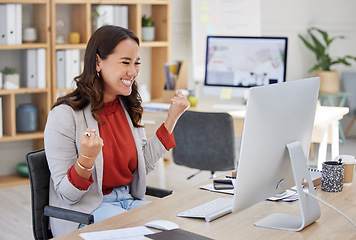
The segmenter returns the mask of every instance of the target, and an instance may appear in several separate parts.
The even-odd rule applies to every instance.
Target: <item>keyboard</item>
[[[214,104],[212,107],[212,109],[218,110],[233,111],[244,110],[246,109],[246,105],[229,104]]]
[[[233,198],[219,198],[214,200],[183,212],[178,214],[177,216],[182,217],[200,218],[204,218],[207,223],[232,212],[232,208]]]

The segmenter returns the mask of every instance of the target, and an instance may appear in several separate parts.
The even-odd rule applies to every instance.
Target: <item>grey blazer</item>
[[[73,110],[70,106],[63,104],[51,110],[48,117],[44,133],[44,141],[46,152],[47,161],[51,172],[50,191],[50,205],[61,207],[87,213],[92,213],[101,204],[103,197],[102,191],[103,169],[103,156],[101,151],[96,160],[92,174],[94,182],[87,190],[79,190],[70,183],[68,179],[67,172],[75,163],[81,150],[79,142],[82,135],[87,128],[96,129],[98,134],[100,135],[97,121],[94,119],[90,110],[91,106],[89,105],[82,110],[77,111]],[[135,170],[133,180],[130,185],[131,194],[134,198],[141,199],[144,197],[146,186],[146,174],[153,170],[158,159],[164,155],[167,151],[155,134],[148,142],[147,142],[144,129],[134,127],[127,111],[125,109],[126,118],[127,118],[134,138],[137,151],[138,161],[137,169]],[[54,237],[74,230],[78,228],[78,223],[75,223],[51,218],[50,222],[52,232]]]

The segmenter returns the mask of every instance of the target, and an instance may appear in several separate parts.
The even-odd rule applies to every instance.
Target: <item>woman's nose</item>
[[[131,76],[132,77],[137,75],[138,73],[138,68],[137,70],[135,65],[131,65],[131,63],[128,69],[128,73],[127,71],[128,76]]]

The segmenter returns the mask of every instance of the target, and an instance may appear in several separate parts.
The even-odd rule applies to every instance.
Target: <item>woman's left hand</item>
[[[181,91],[178,91],[176,95],[171,100],[171,104],[168,111],[168,115],[166,120],[165,122],[165,126],[169,133],[173,133],[172,132],[176,123],[179,118],[190,106],[190,104],[187,98],[183,95]]]

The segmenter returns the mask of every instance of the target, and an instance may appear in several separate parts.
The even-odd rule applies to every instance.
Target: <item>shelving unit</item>
[[[128,28],[134,32],[142,40],[142,31],[141,20],[143,8],[148,6],[151,10],[151,15],[155,23],[155,41],[149,42],[145,42],[141,41],[141,48],[150,48],[151,52],[151,74],[150,78],[151,86],[151,95],[152,99],[161,98],[165,83],[164,63],[169,61],[171,52],[170,6],[170,0],[140,0],[136,1],[112,0],[53,0],[51,3],[51,25],[53,26],[51,34],[52,44],[51,48],[52,68],[52,90],[53,102],[61,94],[68,92],[71,89],[57,89],[56,50],[79,49],[84,52],[87,43],[92,33],[92,12],[94,5],[99,4],[124,5],[128,5]],[[58,8],[67,9],[66,15],[71,17],[70,25],[66,33],[73,32],[79,32],[81,39],[80,44],[57,44],[56,41],[58,37],[56,26]]]
[[[150,61],[145,61],[145,64],[149,64],[150,74],[149,79],[151,86],[151,99],[161,98],[165,83],[164,63],[170,61],[171,55],[171,5],[170,0],[0,0],[0,4],[20,4],[27,9],[30,8],[32,13],[28,22],[23,21],[23,27],[28,27],[29,22],[31,22],[31,27],[37,28],[38,40],[36,43],[26,43],[15,45],[0,45],[0,69],[8,66],[6,57],[15,53],[18,57],[13,61],[20,66],[21,52],[27,49],[33,49],[46,48],[46,88],[41,89],[37,88],[22,88],[15,90],[10,90],[0,89],[0,97],[2,98],[3,122],[3,137],[0,138],[0,144],[7,142],[25,141],[29,141],[33,140],[34,145],[32,149],[38,149],[43,147],[43,134],[48,114],[52,105],[58,97],[72,89],[57,89],[57,82],[56,55],[57,50],[80,49],[82,58],[88,40],[92,34],[92,11],[94,6],[99,4],[124,5],[128,6],[128,28],[134,32],[142,40],[142,33],[141,18],[143,13],[147,13],[147,8],[155,23],[155,41],[147,42],[140,41],[141,49],[150,49]],[[37,109],[38,129],[32,133],[18,133],[16,130],[16,107],[25,100],[35,105]],[[66,11],[65,25],[68,29],[64,36],[70,32],[79,32],[81,39],[79,44],[56,43],[57,35],[60,29],[57,23],[57,19],[58,11]],[[22,11],[22,15],[29,13]]]
[[[30,16],[31,20],[31,27],[37,28],[37,33],[38,39],[36,43],[26,43],[14,45],[0,45],[0,52],[10,51],[15,54],[22,54],[18,51],[23,51],[27,49],[37,49],[42,48],[46,49],[46,88],[23,88],[12,90],[0,89],[0,97],[2,97],[3,123],[3,136],[0,140],[0,142],[6,142],[26,140],[34,140],[34,149],[43,147],[43,131],[45,126],[46,120],[51,104],[51,92],[50,45],[50,5],[48,0],[0,0],[0,4],[11,4],[9,3],[22,4],[23,9],[25,5],[31,5],[32,15]],[[18,133],[16,130],[16,108],[18,104],[17,98],[27,94],[29,96],[30,102],[35,105],[37,109],[38,129],[32,133]],[[1,65],[0,69],[6,66]],[[22,15],[24,16],[24,11],[22,11]]]

